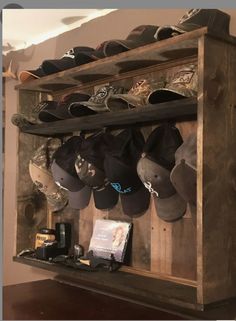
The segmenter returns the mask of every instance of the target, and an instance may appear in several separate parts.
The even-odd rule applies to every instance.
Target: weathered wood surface
[[[41,260],[21,258],[14,258],[15,261],[21,263],[37,267],[58,273],[61,277],[64,276],[61,280],[69,279],[81,286],[89,287],[95,290],[102,291],[112,294],[139,301],[144,303],[156,305],[158,301],[190,308],[201,308],[197,305],[196,298],[196,287],[173,283],[169,281],[160,280],[125,272],[118,271],[110,274],[108,271],[103,271],[91,273],[84,271],[80,271],[53,263],[49,263]]]
[[[204,304],[228,298],[236,295],[236,190],[235,186],[236,168],[236,80],[235,76],[236,64],[236,50],[234,46],[203,36],[200,43],[199,52],[199,103],[198,126],[198,161],[197,168],[198,172],[197,183],[198,202],[197,207],[197,228],[198,278],[198,302]]]
[[[74,131],[97,129],[107,126],[121,126],[135,124],[139,124],[141,125],[148,122],[161,121],[171,119],[178,119],[182,117],[195,116],[196,118],[197,109],[196,98],[187,98],[184,99],[168,102],[158,104],[148,105],[144,107],[114,112],[109,112],[101,114],[64,120],[60,120],[55,122],[38,124],[39,125],[30,125],[22,129],[22,132],[40,135],[52,135],[70,133]]]

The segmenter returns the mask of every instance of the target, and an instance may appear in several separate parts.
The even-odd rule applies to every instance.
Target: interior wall
[[[66,51],[73,47],[80,46],[88,46],[95,47],[100,43],[106,40],[113,39],[124,39],[133,28],[139,25],[146,24],[161,25],[178,23],[177,22],[188,9],[121,9],[113,12],[107,15],[84,24],[81,27],[65,33],[35,46],[22,50],[11,52],[3,59],[3,64],[7,67],[11,59],[13,71],[36,69],[44,59],[52,59],[61,57]],[[55,274],[13,262],[12,258],[15,253],[16,223],[16,177],[17,141],[18,129],[11,124],[11,115],[17,112],[17,91],[13,88],[20,82],[17,80],[12,80],[6,79],[5,95],[6,119],[5,132],[4,189],[3,245],[4,249],[3,262],[3,285],[8,285],[48,278],[52,278]],[[236,10],[222,10],[231,14],[231,22],[230,31],[232,35],[236,35]]]

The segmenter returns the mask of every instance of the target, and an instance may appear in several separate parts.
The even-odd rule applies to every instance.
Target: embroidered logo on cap
[[[148,189],[151,194],[155,194],[158,198],[159,195],[158,192],[155,191],[152,187],[152,186],[151,182],[144,182],[144,186]]]
[[[74,49],[73,48],[71,49],[65,53],[62,57],[62,58],[66,57],[74,59],[75,57]]]
[[[178,23],[181,24],[184,22],[185,22],[197,14],[201,9],[192,9],[190,10],[180,19]]]
[[[131,187],[125,188],[127,189],[122,189],[122,185],[121,187],[120,183],[111,183],[112,186],[117,192],[125,194],[126,193],[127,193],[131,192],[132,188]]]

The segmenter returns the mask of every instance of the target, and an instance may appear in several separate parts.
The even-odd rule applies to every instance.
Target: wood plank
[[[197,269],[196,238],[196,210],[193,206],[191,209],[188,203],[186,212],[182,220],[175,222],[172,227],[172,275],[189,279],[196,280]],[[190,121],[186,122],[177,123],[176,126],[179,129],[184,141],[186,140],[188,136],[192,133],[197,133],[197,121]]]
[[[162,121],[169,119],[192,116],[196,116],[197,109],[196,98],[187,98],[179,100],[157,104],[149,105],[135,109],[126,110],[114,112],[110,112],[89,116],[64,120],[60,120],[55,122],[32,125],[23,128],[22,131],[26,133],[42,135],[50,135],[70,133],[74,131],[94,129],[102,128],[106,126],[123,126],[129,124],[140,124],[151,122],[158,120]]]
[[[199,50],[199,83],[198,146],[198,161],[197,168],[198,172],[197,185],[198,200],[197,209],[197,237],[198,243],[197,247],[198,259],[198,302],[204,304],[228,298],[236,295],[236,216],[235,177],[236,169],[235,165],[236,153],[236,114],[235,110],[236,92],[236,81],[235,77],[236,63],[236,50],[234,46],[207,37],[203,37],[200,41]]]
[[[63,276],[63,280],[70,279],[75,285],[77,281],[79,285],[93,288],[94,290],[105,291],[111,295],[114,294],[122,295],[123,298],[129,298],[140,301],[144,303],[152,304],[156,305],[158,302],[162,302],[192,308],[202,308],[196,304],[196,288],[191,286],[173,283],[169,281],[156,279],[119,271],[112,273],[105,271],[90,273],[86,271],[80,271],[67,267],[45,261],[20,257],[21,258],[14,257],[14,261],[32,266],[37,267],[58,273],[59,275]]]
[[[165,275],[171,275],[172,261],[172,224],[164,221],[158,217],[155,207],[153,197],[151,199],[151,225],[152,223],[151,230],[151,272],[159,273]]]

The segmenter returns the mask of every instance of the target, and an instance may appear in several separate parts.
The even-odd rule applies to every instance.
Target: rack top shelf
[[[178,36],[157,42],[121,53],[117,55],[98,60],[96,61],[50,75],[42,78],[33,80],[16,86],[16,89],[52,92],[57,92],[70,89],[84,87],[106,82],[111,79],[116,80],[122,75],[129,73],[141,68],[144,68],[162,64],[174,60],[194,56],[192,55],[197,55],[198,47],[198,39],[202,36],[206,34],[211,36],[236,45],[236,38],[232,36],[224,37],[218,34],[216,35],[210,32],[207,27],[204,27]]]
[[[198,38],[206,34],[218,38],[236,45],[236,38],[231,36],[223,37],[210,33],[207,27],[205,27],[178,36],[147,45],[116,55],[109,57],[60,72],[24,83],[16,86],[16,89],[40,91],[51,92],[55,92],[70,89],[84,87],[106,82],[111,79],[113,80],[124,74],[135,70],[165,63],[169,61],[192,56],[197,55],[198,43]]]
[[[16,86],[16,89],[53,92],[70,89],[74,87],[83,87],[89,84],[97,83],[106,81],[111,78],[115,78],[120,75],[141,68],[143,68],[168,62],[168,61],[192,56],[197,54],[198,40],[199,37],[207,33],[207,28],[205,27],[175,37],[151,44],[147,45],[116,55],[109,57],[60,72],[24,83]]]

